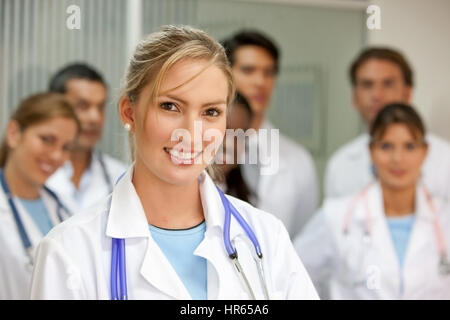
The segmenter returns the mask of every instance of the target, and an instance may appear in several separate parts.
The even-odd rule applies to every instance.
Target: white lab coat
[[[99,158],[98,152],[93,152],[90,167],[83,173],[78,190],[71,181],[73,174],[73,167],[69,160],[49,178],[46,184],[51,190],[55,192],[67,208],[74,214],[93,206],[104,199],[111,191],[111,187],[107,182]],[[126,170],[127,166],[119,161],[103,153],[103,158],[111,183],[114,184],[117,180]]]
[[[369,187],[366,197],[354,202],[355,195],[344,197],[327,199],[319,212],[308,224],[302,233],[295,241],[295,247],[314,283],[321,287],[328,282],[330,288],[329,297],[333,299],[450,299],[450,275],[443,276],[438,273],[438,269],[440,256],[433,221],[433,215],[421,184],[416,190],[416,216],[410,236],[403,267],[401,271],[386,219],[381,188],[377,181]],[[450,214],[448,206],[434,197],[433,202],[436,207],[447,251],[450,247]],[[363,238],[365,228],[366,200],[370,216],[371,240],[367,246]],[[344,221],[351,203],[355,203],[348,225],[348,235],[344,235]]]
[[[128,293],[130,299],[191,299],[190,295],[170,263],[151,236],[147,220],[139,198],[131,181],[134,168],[130,168],[127,173],[117,184],[112,194],[110,210],[107,203],[77,215],[52,230],[39,246],[37,254],[37,260],[33,275],[31,294],[31,299],[110,299],[111,237],[126,238],[126,261]],[[260,243],[265,259],[264,263],[269,293],[273,299],[314,299],[318,297],[313,285],[294,249],[286,230],[278,219],[235,198],[229,197],[232,203],[252,227]],[[207,262],[208,299],[249,299],[247,289],[242,283],[224,248],[223,233],[224,211],[220,197],[212,180],[205,172],[199,176],[199,183],[206,224],[205,237],[193,254],[206,258]],[[257,271],[252,254],[254,250],[241,227],[232,218],[231,237],[237,248],[240,260],[258,299],[264,298]]]
[[[28,299],[31,279],[31,268],[27,252],[23,246],[21,238],[6,196],[0,187],[0,300],[9,299]],[[23,224],[34,250],[43,236],[33,219],[28,213],[17,199],[14,201]],[[57,202],[42,189],[41,196],[48,211],[51,222],[55,225],[60,222],[57,211],[58,207]],[[68,218],[67,211],[61,210],[61,217]]]
[[[256,194],[256,207],[267,212],[273,213],[283,222],[292,238],[300,231],[317,209],[319,196],[319,187],[315,164],[310,154],[307,150],[284,135],[279,134],[279,168],[276,173],[268,175],[261,175],[261,165],[252,165],[247,163],[242,166],[242,174],[247,184]],[[261,127],[261,129],[274,129],[271,123],[266,120]],[[253,143],[258,142],[255,134],[249,138],[249,145]]]
[[[326,197],[335,197],[347,195],[354,193],[360,190],[369,183],[374,180],[369,150],[369,135],[364,133],[345,145],[335,152],[328,162],[325,173],[324,186]],[[443,139],[430,133],[426,136],[429,146],[428,154],[422,167],[422,178],[429,191],[436,196],[445,199],[450,199],[450,144]]]

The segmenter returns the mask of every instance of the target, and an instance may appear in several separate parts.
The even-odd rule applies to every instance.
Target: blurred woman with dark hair
[[[425,139],[425,127],[420,117],[412,107],[402,104],[391,104],[379,112],[370,129],[370,142],[368,146],[376,178],[362,190],[352,196],[327,199],[319,213],[313,218],[296,242],[296,249],[317,286],[328,284],[330,289],[329,296],[333,299],[450,299],[450,267],[447,256],[450,245],[450,228],[448,206],[430,193],[421,181],[421,169],[428,150],[428,145]]]

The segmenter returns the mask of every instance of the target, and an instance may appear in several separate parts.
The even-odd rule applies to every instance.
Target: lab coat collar
[[[92,171],[95,164],[99,163],[99,152],[94,150],[92,151],[91,152],[91,160],[86,170],[83,175],[88,174]],[[61,166],[61,168],[65,175],[69,180],[72,178],[74,171],[72,163],[69,159]]]
[[[369,147],[370,137],[368,133],[364,132],[357,137],[351,145],[348,154],[351,159],[358,159],[362,157],[368,157],[369,155],[369,151],[368,153]],[[365,152],[360,152],[363,151]]]
[[[140,270],[141,275],[151,284],[175,299],[190,299],[191,297],[170,263],[155,241],[151,237],[146,217],[139,198],[132,183],[133,167],[131,167],[117,184],[112,194],[111,204],[106,231],[107,236],[117,238],[148,237],[146,252]],[[208,297],[220,297],[224,291],[224,286],[229,285],[223,277],[221,271],[227,263],[227,257],[223,243],[223,232],[224,210],[220,196],[213,181],[206,172],[202,172],[198,178],[200,190],[201,199],[207,227],[204,238],[193,254],[206,258],[213,268],[208,268]],[[233,239],[244,232],[232,219],[230,237]],[[223,253],[217,249],[223,247]]]
[[[143,208],[132,181],[134,166],[131,166],[122,178],[117,183],[112,193],[106,230],[106,235],[113,238],[121,238],[121,239],[137,237],[148,237],[150,234],[147,219]]]
[[[132,182],[132,178],[135,166],[131,166],[127,171],[114,188],[111,199],[111,205],[107,222],[106,235],[110,237],[118,238],[147,237],[150,235],[147,219],[143,207]],[[220,196],[213,181],[204,170],[198,177],[201,198],[207,229],[212,230],[216,229],[223,233],[224,212],[225,212]],[[244,232],[240,228],[234,227],[232,222],[230,234],[232,238]]]
[[[367,192],[368,202],[368,206],[370,210],[371,219],[386,219],[384,204],[381,186],[378,180],[374,181],[376,182],[371,183]],[[415,203],[415,213],[416,218],[425,219],[433,219],[433,213],[428,202],[427,198],[424,184],[420,181],[419,181],[416,188]],[[357,217],[364,220],[366,214],[364,204],[364,198],[360,203],[360,207],[363,210],[359,210]],[[438,212],[439,208],[433,198],[432,202]]]

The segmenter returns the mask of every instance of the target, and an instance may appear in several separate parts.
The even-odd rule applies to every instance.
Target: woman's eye
[[[55,139],[53,137],[49,136],[40,136],[40,138],[44,143],[49,144],[53,143]]]
[[[221,111],[215,108],[211,108],[209,109],[208,109],[203,113],[207,116],[216,117],[220,115],[221,113]]]
[[[90,106],[86,103],[82,102],[79,102],[75,104],[75,108],[78,110],[83,111],[87,110],[89,107]]]
[[[408,143],[405,145],[406,149],[412,151],[410,150],[415,150],[416,148],[416,144],[414,143]]]
[[[173,103],[169,102],[163,102],[165,103],[161,103],[160,106],[163,109],[169,111],[176,111],[178,110],[177,106]]]
[[[73,149],[73,143],[70,143],[63,146],[63,151],[66,152],[71,152]]]
[[[392,145],[389,143],[381,143],[380,146],[381,149],[384,150],[388,150],[392,149]]]

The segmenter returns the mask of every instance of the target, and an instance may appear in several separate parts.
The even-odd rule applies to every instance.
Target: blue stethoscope
[[[264,291],[265,298],[269,299],[268,289],[267,288],[262,259],[263,255],[257,238],[250,226],[226,197],[222,191],[217,187],[225,212],[225,219],[223,233],[223,238],[225,249],[234,266],[238,274],[244,283],[248,290],[252,299],[257,299],[238,258],[238,253],[236,249],[232,244],[230,238],[230,233],[231,215],[235,218],[253,244],[257,257],[254,257],[257,267],[260,281]],[[111,276],[110,280],[111,300],[125,300],[128,298],[126,276],[126,268],[125,239],[113,238],[112,241],[111,266]]]
[[[13,196],[10,191],[9,187],[4,176],[3,170],[0,170],[0,180],[3,191],[7,199],[17,227],[19,232],[20,237],[24,248],[28,256],[29,260],[29,266],[32,267],[34,263],[33,259],[32,246],[30,239],[26,231],[21,218],[20,217],[18,210],[13,200]],[[47,187],[43,185],[43,189],[53,198],[57,205],[57,214],[61,223],[64,219],[61,213],[61,210],[65,211],[69,216],[71,215],[69,211],[61,202],[55,193]]]

